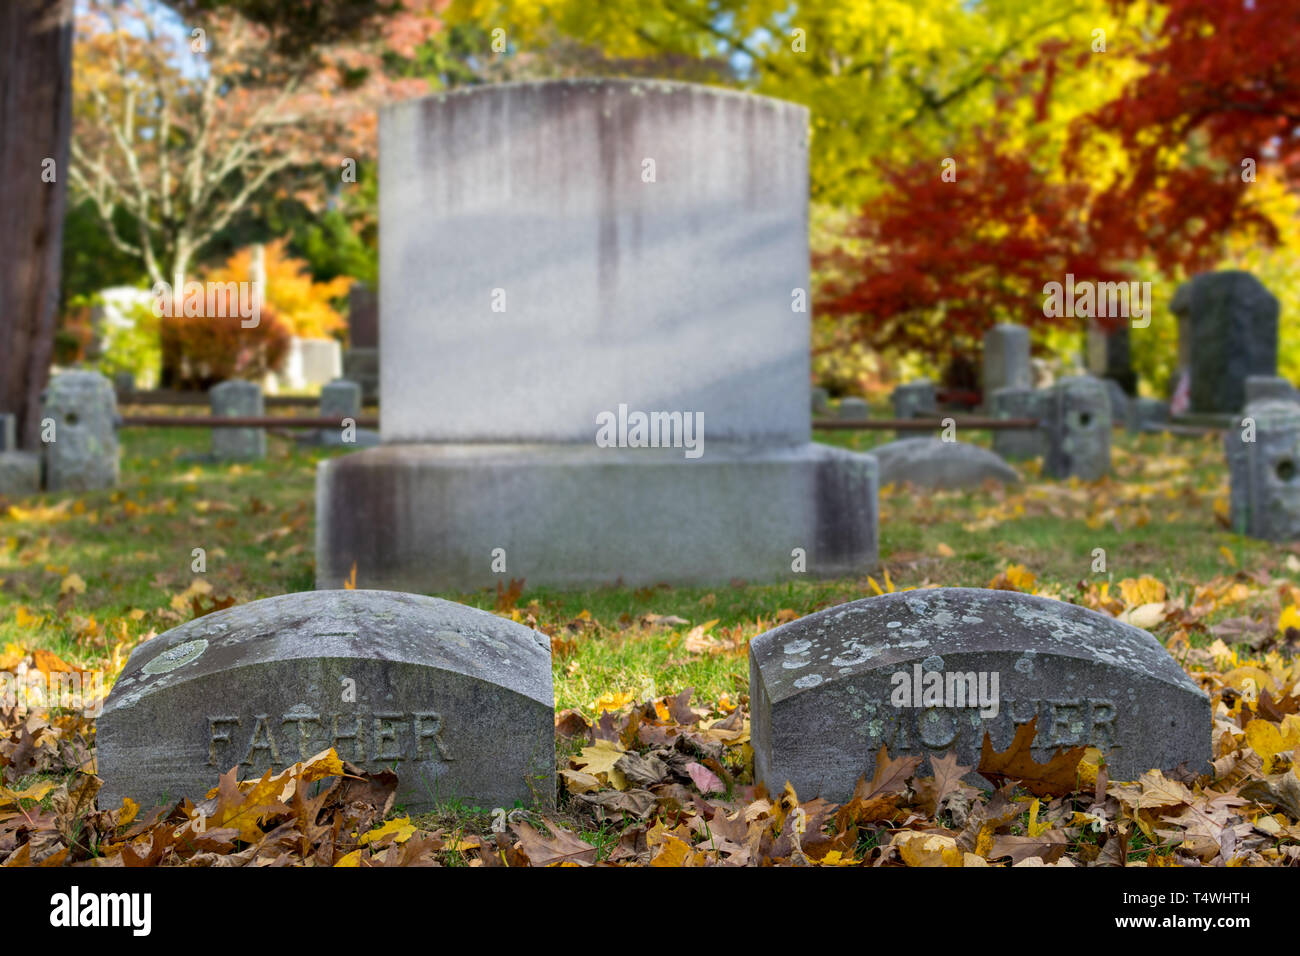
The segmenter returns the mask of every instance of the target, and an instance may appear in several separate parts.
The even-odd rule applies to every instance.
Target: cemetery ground
[[[393,805],[393,780],[346,766],[331,752],[273,778],[237,784],[231,775],[152,814],[134,805],[94,810],[93,721],[69,712],[29,713],[0,709],[0,861],[6,863],[371,865],[429,863],[481,865],[615,862],[671,865],[793,863],[887,865],[1300,865],[1300,780],[1288,757],[1300,741],[1300,700],[1287,694],[1300,675],[1300,548],[1246,539],[1227,531],[1227,479],[1219,437],[1116,433],[1113,475],[1099,483],[1037,481],[1036,464],[1020,465],[1021,487],[930,493],[887,486],[881,493],[881,570],[860,578],[778,584],[547,591],[503,577],[496,592],[439,595],[502,614],[549,634],[553,651],[560,795],[554,808],[451,807],[415,816]],[[940,585],[1017,589],[1082,604],[1149,629],[1213,699],[1213,774],[1149,773],[1136,782],[1111,781],[1093,751],[1069,750],[1044,765],[1019,748],[984,755],[979,768],[993,789],[971,788],[956,760],[935,760],[934,777],[919,774],[916,757],[888,757],[845,806],[752,790],[748,727],[747,641],[775,624],[882,591]],[[123,432],[122,480],[115,490],[0,504],[0,671],[119,670],[136,644],[210,610],[313,587],[313,506],[316,463],[331,452],[272,436],[266,460],[237,465],[204,463],[209,433],[198,429],[134,429]],[[862,451],[892,436],[838,431],[826,440]],[[346,586],[367,587],[360,567]]]

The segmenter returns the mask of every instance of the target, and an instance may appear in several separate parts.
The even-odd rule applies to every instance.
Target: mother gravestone
[[[487,808],[551,799],[555,763],[550,645],[546,636],[489,613],[431,597],[383,591],[341,590],[290,594],[253,602],[198,618],[139,646],[131,655],[97,722],[98,770],[104,782],[100,800],[115,806],[126,796],[146,805],[205,794],[230,767],[238,767],[240,778],[258,777],[333,747],[342,759],[369,770],[393,769],[400,779],[396,802],[415,809],[456,800]]]
[[[1211,752],[1211,703],[1150,634],[1098,612],[1041,597],[1000,590],[945,588],[894,593],[830,608],[757,636],[750,644],[750,685],[755,776],[777,792],[789,780],[801,798],[848,799],[859,776],[871,778],[877,753],[883,744],[892,757],[954,753],[963,765],[977,765],[985,732],[999,752],[1010,746],[1017,727],[1037,717],[1034,757],[1044,762],[1057,747],[1094,746],[1106,753],[1112,779],[1132,779],[1153,768],[1205,768]]]

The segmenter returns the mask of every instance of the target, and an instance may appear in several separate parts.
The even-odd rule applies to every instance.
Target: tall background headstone
[[[1277,366],[1279,302],[1251,273],[1235,270],[1199,274],[1178,288],[1170,306],[1179,319],[1180,366],[1190,371],[1190,411],[1196,413],[1236,414],[1246,402],[1245,383],[1248,376],[1276,376]]]
[[[582,80],[496,86],[408,101],[383,110],[380,121],[381,369],[383,446],[322,464],[318,480],[317,585],[337,587],[355,561],[359,583],[423,589],[491,586],[504,573],[540,584],[693,582],[783,578],[801,548],[810,574],[843,574],[875,563],[875,460],[810,442],[809,324],[797,305],[809,291],[807,112],[795,104],[712,88],[663,82]],[[703,417],[703,453],[688,459],[680,447],[635,447],[620,427],[618,447],[596,446],[600,418],[626,412]]]
[[[985,407],[989,408],[991,395],[998,389],[1010,387],[1032,387],[1033,382],[1030,361],[1030,345],[1029,332],[1026,327],[1010,323],[1002,323],[993,327],[984,335],[983,366],[983,390]]]

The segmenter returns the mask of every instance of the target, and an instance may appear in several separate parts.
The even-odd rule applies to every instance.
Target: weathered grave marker
[[[1252,375],[1275,376],[1277,363],[1279,302],[1251,273],[1235,270],[1199,274],[1177,288],[1170,306],[1179,319],[1179,366],[1190,369],[1190,411],[1194,413],[1237,413],[1245,404],[1245,380]]]
[[[1043,414],[1045,392],[1029,388],[1011,387],[994,390],[991,396],[990,409],[992,416],[1000,420],[1017,419],[1040,419]],[[1012,429],[997,429],[992,432],[992,450],[1004,459],[1013,460],[1036,458],[1043,456],[1045,445],[1044,433],[1041,426],[1036,428]]]
[[[1020,481],[1018,473],[995,453],[981,447],[962,442],[948,442],[932,437],[910,437],[885,444],[872,449],[879,465],[881,485],[909,482],[917,487],[936,490],[949,489],[980,488],[986,480],[1014,485]]]
[[[435,598],[395,592],[340,590],[290,594],[261,600],[198,618],[139,646],[130,657],[97,722],[98,771],[104,782],[100,805],[116,806],[127,796],[144,805],[204,795],[222,773],[238,764],[241,777],[258,777],[334,746],[341,758],[368,770],[393,769],[399,776],[398,803],[416,809],[455,800],[487,809],[552,798],[555,763],[550,645],[546,636],[492,614]]]
[[[1030,343],[1029,332],[1026,327],[1010,323],[997,324],[985,334],[983,356],[983,388],[985,396],[990,396],[998,389],[1010,387],[1032,387],[1033,382],[1030,361]]]
[[[53,376],[43,396],[42,419],[52,422],[52,439],[43,444],[45,488],[51,491],[85,491],[115,487],[119,476],[118,445],[116,430],[116,398],[111,382],[98,372],[72,371]]]
[[[1248,376],[1245,381],[1245,405],[1259,401],[1268,400],[1278,400],[1296,403],[1300,403],[1300,392],[1291,382],[1284,378],[1276,376]]]
[[[1047,447],[1043,462],[1043,474],[1055,478],[1079,477],[1084,480],[1098,480],[1110,471],[1111,414],[1109,393],[1102,381],[1089,375],[1064,377],[1047,390],[1041,405],[1044,433]]]
[[[1096,746],[1106,754],[1111,779],[1134,779],[1152,768],[1204,770],[1211,755],[1210,701],[1150,634],[1089,609],[1019,592],[956,588],[891,593],[830,608],[761,634],[750,643],[750,685],[755,776],[776,793],[789,781],[801,799],[847,800],[860,776],[870,779],[882,744],[892,757],[956,754],[961,764],[976,766],[986,731],[995,750],[1006,750],[1019,726],[1037,717],[1034,758],[1045,762],[1057,747]]]
[[[1230,522],[1235,531],[1260,539],[1282,541],[1300,539],[1300,405],[1289,401],[1265,400],[1249,404],[1239,420],[1224,432],[1224,444],[1230,479]]]
[[[213,416],[230,417],[258,417],[266,415],[261,386],[253,382],[242,380],[228,380],[209,389],[210,410]],[[212,432],[212,454],[217,461],[236,461],[262,459],[266,454],[266,431],[261,428],[214,428]]]
[[[939,417],[934,383],[927,379],[922,379],[898,385],[892,392],[891,400],[895,418],[903,419]]]
[[[847,420],[867,420],[870,416],[870,405],[863,399],[858,397],[846,397],[841,400],[838,410],[838,417]]]

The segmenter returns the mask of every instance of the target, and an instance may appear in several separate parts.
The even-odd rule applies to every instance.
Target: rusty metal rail
[[[926,431],[940,430],[945,427],[942,419],[822,419],[813,419],[812,428],[822,430],[855,430]],[[1019,430],[1037,428],[1040,424],[1039,420],[1026,418],[1004,419],[970,416],[950,416],[958,429],[999,430]]]
[[[128,415],[121,418],[119,427],[181,427],[226,428],[343,428],[343,418],[329,417],[260,416],[177,416],[155,415]],[[373,429],[379,427],[379,419],[374,416],[358,416],[353,419],[356,427]]]

